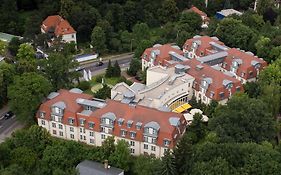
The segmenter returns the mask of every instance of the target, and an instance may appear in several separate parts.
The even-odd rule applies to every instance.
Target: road
[[[19,122],[17,121],[15,116],[11,117],[12,118],[6,119],[2,118],[3,115],[9,110],[7,106],[1,109],[0,110],[0,143],[4,141],[6,139],[4,138],[10,137],[13,132],[18,129],[22,128],[24,126]]]
[[[98,75],[99,74],[104,73],[108,65],[108,60],[102,62],[105,63],[101,66],[96,66],[97,63],[92,63],[86,64],[82,66],[79,67],[82,68],[81,72],[83,73],[83,69],[84,69],[88,72],[88,70],[90,70],[92,74],[92,76]],[[124,55],[116,57],[113,57],[111,60],[112,65],[114,64],[115,60],[117,60],[119,64],[121,69],[123,69],[128,68],[131,60],[132,60],[133,56],[133,54],[128,54],[130,55]]]

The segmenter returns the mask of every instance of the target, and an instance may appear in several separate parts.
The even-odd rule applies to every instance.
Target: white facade
[[[41,118],[38,118],[38,125],[46,129],[53,137],[57,137],[62,139],[71,140],[77,141],[85,143],[89,145],[100,146],[102,146],[102,143],[107,137],[112,136],[107,130],[104,132],[97,132],[92,130],[86,129],[83,127],[78,127],[69,125],[65,125],[62,123],[53,121],[49,121]],[[145,154],[153,155],[156,157],[161,157],[165,154],[163,153],[169,148],[159,146],[155,144],[149,142],[152,139],[148,139],[148,142],[142,142],[133,139],[129,139],[115,136],[115,142],[116,144],[118,140],[124,140],[128,142],[130,146],[130,150],[132,155],[136,155]]]
[[[74,42],[76,45],[76,33],[71,33],[73,34],[68,34],[62,35],[62,41],[68,43]]]

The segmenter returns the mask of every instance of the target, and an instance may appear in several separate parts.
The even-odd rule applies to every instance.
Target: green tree
[[[202,18],[197,14],[193,12],[184,12],[186,13],[182,13],[180,17],[179,24],[186,24],[193,30],[200,30],[201,28],[202,22]]]
[[[107,137],[103,142],[101,148],[102,156],[102,160],[108,160],[111,154],[112,155],[115,151],[115,143],[114,145],[115,139],[114,141],[114,136],[110,136],[112,137]]]
[[[194,133],[195,139],[193,140],[197,143],[198,142],[205,137],[207,128],[205,124],[203,123],[202,119],[202,115],[200,113],[196,113],[193,118],[192,124],[187,128],[187,131]]]
[[[116,77],[120,77],[121,75],[121,69],[119,65],[117,60],[116,60],[113,67],[113,76]]]
[[[19,148],[15,148],[11,153],[11,163],[13,164],[17,164],[24,168],[26,171],[27,172],[32,172],[33,169],[36,164],[37,159],[38,159],[37,155],[32,149],[25,147],[17,147]]]
[[[235,174],[233,169],[226,160],[223,159],[219,157],[219,158],[205,162],[198,162],[194,165],[192,170],[192,174],[196,175],[200,175],[204,174],[209,175],[215,175],[219,174],[224,175],[231,175]]]
[[[41,173],[48,174],[53,174],[53,173],[58,171],[58,169],[68,172],[70,168],[71,170],[73,166],[77,165],[82,159],[83,161],[83,154],[85,154],[86,153],[84,148],[81,143],[80,145],[78,142],[72,141],[62,142],[64,141],[56,141],[58,142],[53,144],[55,145],[50,145],[45,148],[41,162],[41,163],[46,166],[43,166],[44,168]]]
[[[0,107],[1,107],[8,101],[7,94],[7,90],[9,85],[13,82],[13,78],[15,74],[15,70],[13,66],[4,62],[0,62]]]
[[[238,47],[247,50],[254,51],[255,49],[256,48],[252,48],[250,43],[252,43],[252,44],[256,42],[256,35],[253,30],[252,31],[249,27],[242,24],[242,21],[230,18],[225,18],[219,23],[215,33],[225,44],[231,47]]]
[[[265,104],[261,100],[248,98],[248,96],[243,94],[239,94],[234,96],[228,101],[226,106],[220,106],[216,111],[213,118],[210,119],[209,124],[210,128],[216,132],[223,142],[251,142],[261,142],[265,140],[271,141],[275,136],[275,123],[274,118],[268,110],[264,108]]]
[[[97,91],[94,95],[95,98],[106,99],[111,97],[111,89],[108,85],[104,84],[103,83],[103,87]]]
[[[127,71],[128,74],[132,76],[136,76],[138,71],[141,70],[141,64],[139,60],[134,58],[134,59],[131,60],[129,68]]]
[[[17,60],[16,68],[17,72],[21,74],[29,72],[35,72],[37,67],[36,64],[35,56],[35,52],[32,46],[28,44],[24,43],[20,45],[19,48],[18,52],[16,56]]]
[[[48,95],[51,89],[51,84],[42,76],[35,73],[26,73],[20,76],[16,76],[14,80],[14,83],[9,86],[8,89],[8,97],[10,101],[9,105],[12,111],[16,114],[17,118],[18,118],[23,121],[28,123],[32,123],[34,121],[34,117],[37,110],[37,109],[45,96]]]
[[[257,56],[264,58],[267,62],[270,62],[270,58],[269,57],[271,50],[271,42],[270,38],[264,37],[263,36],[256,42],[255,46],[257,51]]]
[[[160,165],[161,163],[160,159],[154,158],[156,157],[151,157],[144,155],[140,155],[136,157],[133,157],[133,164],[134,162],[132,169],[134,174],[139,175],[157,175],[157,169]]]
[[[143,53],[145,50],[146,49],[152,46],[153,43],[149,40],[142,40],[138,45],[136,49],[135,50],[134,57],[136,58],[140,58],[140,57]]]
[[[17,55],[16,54],[17,60],[28,60],[28,61],[36,59],[35,58],[35,52],[32,46],[28,44],[24,43],[20,45],[19,48]]]
[[[0,42],[0,54],[1,56],[5,56],[6,54],[7,44],[5,42],[1,41]]]
[[[104,30],[101,27],[97,26],[93,29],[91,37],[91,43],[93,46],[96,52],[100,53],[101,54],[102,52],[103,54],[106,49],[106,38]]]
[[[79,73],[73,70],[77,67],[78,63],[73,61],[73,60],[72,56],[66,56],[62,54],[58,53],[53,53],[49,55],[48,60],[43,60],[42,63],[42,70],[44,70],[44,74],[49,80],[52,84],[53,88],[56,90],[63,88],[67,88],[72,87],[73,80],[78,78],[79,77]]]
[[[114,73],[113,70],[114,72],[114,68],[112,67],[111,60],[109,60],[108,63],[107,69],[106,70],[105,77],[112,77]]]
[[[276,60],[276,61],[271,64],[266,68],[259,74],[259,83],[261,83],[263,85],[268,85],[273,84],[280,85],[281,83],[281,57]]]
[[[147,24],[145,23],[139,23],[135,25],[134,26],[132,30],[132,32],[134,39],[135,40],[133,40],[135,44],[133,45],[138,45],[142,40],[146,40],[150,39],[150,30]]]
[[[257,9],[256,9],[258,13],[258,14],[263,15],[268,8],[273,6],[273,0],[258,0],[257,3]]]
[[[256,82],[246,82],[248,83],[244,84],[244,90],[247,95],[251,98],[256,98],[260,95],[261,91],[260,85]]]
[[[115,150],[109,157],[109,162],[113,164],[113,165],[117,167],[125,170],[126,171],[130,170],[129,169],[130,164],[131,160],[130,150],[129,149],[129,145],[127,141],[123,140],[119,140],[117,143]]]
[[[178,15],[178,11],[179,11],[177,7],[176,2],[175,0],[164,0],[162,3],[161,7],[158,12],[159,14],[159,18],[162,23],[166,23],[170,21],[175,21],[177,19]]]
[[[64,17],[65,18],[69,18],[72,12],[73,7],[74,9],[75,3],[71,0],[60,0],[60,15]]]
[[[160,164],[159,174],[164,175],[175,175],[176,173],[175,159],[173,155],[170,150],[166,150],[168,151],[165,151],[163,158],[162,156],[161,166]]]
[[[16,56],[19,49],[19,47],[22,43],[22,42],[19,38],[15,37],[13,37],[9,43],[8,45],[8,49],[11,54],[11,55]]]
[[[177,144],[174,150],[175,161],[176,169],[179,175],[180,174],[187,174],[189,171],[191,167],[192,162],[191,162],[193,147],[193,140],[190,134],[185,133],[180,139]],[[189,130],[188,133],[191,133]]]
[[[121,36],[121,42],[123,51],[131,51],[133,50],[132,46],[133,48],[132,43],[132,34],[130,33],[126,30],[124,31],[122,31]]]
[[[267,55],[267,59],[268,57],[267,61],[268,59],[271,63],[280,57],[281,57],[281,46],[276,46],[278,47],[273,47],[269,53],[269,55]]]

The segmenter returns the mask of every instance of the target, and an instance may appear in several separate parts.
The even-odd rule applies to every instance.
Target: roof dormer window
[[[128,120],[127,125],[128,128],[131,128],[132,127],[133,121],[132,120]]]

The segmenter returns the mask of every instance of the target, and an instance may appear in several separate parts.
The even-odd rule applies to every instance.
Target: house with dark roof
[[[119,140],[126,140],[130,145],[130,150],[133,155],[146,154],[153,155],[157,157],[163,156],[165,151],[174,147],[177,141],[185,131],[186,127],[186,121],[183,115],[171,112],[167,112],[139,105],[119,102],[120,101],[94,99],[91,95],[83,94],[81,90],[76,88],[69,90],[61,90],[57,92],[53,92],[47,97],[47,101],[41,104],[36,116],[38,121],[38,125],[44,127],[52,136],[64,139],[82,142],[90,145],[101,146],[104,140],[110,136],[114,136],[116,141]]]
[[[104,161],[106,162],[103,164],[96,162],[88,160],[85,160],[81,162],[76,166],[77,172],[78,170],[79,175],[124,175],[124,170],[110,166],[109,164],[108,166],[108,161]]]
[[[44,33],[48,33],[54,36],[55,37],[61,37],[62,41],[65,42],[69,43],[72,42],[76,43],[76,32],[67,20],[63,19],[61,16],[57,15],[51,15],[53,16],[48,16],[42,23],[41,28],[41,32]]]

